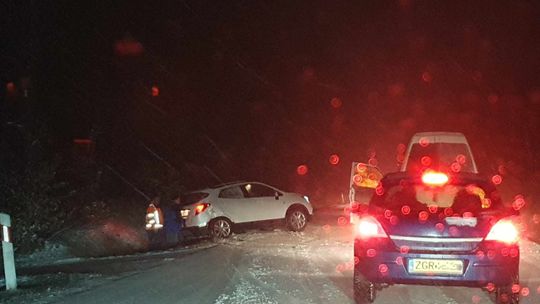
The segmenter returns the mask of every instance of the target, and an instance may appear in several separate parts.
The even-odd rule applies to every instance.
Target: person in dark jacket
[[[180,212],[182,206],[181,203],[181,197],[180,193],[174,194],[174,196],[169,206],[165,209],[164,214],[164,224],[166,236],[167,245],[173,247],[178,245],[183,242],[182,231],[182,220]]]

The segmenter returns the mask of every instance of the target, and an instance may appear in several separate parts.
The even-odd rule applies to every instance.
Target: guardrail
[[[11,220],[9,215],[4,213],[0,213],[0,220],[1,236],[4,266],[4,270],[6,285],[6,290],[15,290],[17,286],[16,274],[14,258],[14,252],[12,240],[11,235]]]

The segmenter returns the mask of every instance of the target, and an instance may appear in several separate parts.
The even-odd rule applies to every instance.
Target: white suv
[[[271,186],[257,182],[235,182],[188,193],[183,196],[181,215],[184,220],[185,228],[199,234],[204,231],[217,238],[228,238],[231,234],[233,225],[240,224],[284,219],[289,230],[300,231],[304,229],[308,220],[313,213],[313,209],[307,197],[296,193],[288,193]]]

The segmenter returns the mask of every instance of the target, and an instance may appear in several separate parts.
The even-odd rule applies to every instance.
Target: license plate
[[[445,275],[463,275],[463,261],[459,260],[449,260],[427,259],[410,259],[408,262],[408,269],[409,273],[416,274],[422,274]]]
[[[185,219],[186,218],[188,217],[189,213],[190,210],[188,209],[183,209],[185,210],[180,210],[181,217]]]

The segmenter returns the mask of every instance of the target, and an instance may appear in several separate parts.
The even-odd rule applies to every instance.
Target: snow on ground
[[[309,225],[305,232],[293,232],[277,229],[270,233],[266,232],[252,231],[242,234],[233,236],[225,245],[235,248],[240,248],[244,252],[245,268],[239,276],[239,282],[231,281],[230,288],[224,290],[214,304],[245,303],[351,303],[350,297],[343,291],[350,286],[345,267],[338,271],[340,265],[346,265],[348,261],[352,261],[352,240],[348,227],[338,227],[332,228],[338,232],[333,239],[329,238],[332,234],[329,229],[320,225]],[[329,258],[320,258],[329,254]]]
[[[76,261],[80,259],[69,254],[67,247],[63,244],[51,242],[46,242],[44,247],[30,254],[22,255],[15,253],[15,257],[17,266],[23,266],[46,265],[63,261]]]
[[[338,224],[337,214],[323,214],[310,223],[304,232],[291,232],[281,227],[269,231],[250,230],[237,234],[215,245],[207,240],[195,245],[202,249],[191,254],[182,254],[190,249],[180,248],[168,251],[149,252],[130,256],[89,259],[61,266],[74,271],[79,266],[83,270],[94,270],[93,274],[74,273],[48,274],[21,278],[21,290],[14,293],[0,292],[2,303],[10,303],[144,303],[148,302],[165,303],[208,303],[221,304],[244,303],[352,303],[353,233],[352,227],[347,224]],[[457,287],[394,285],[379,292],[375,303],[425,303],[442,304],[465,303],[491,303],[490,295],[480,289]],[[540,245],[524,240],[521,244],[522,255],[520,275],[524,294],[522,303],[540,303],[540,296],[537,291],[540,286]]]

